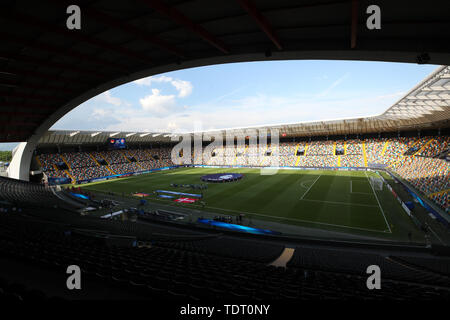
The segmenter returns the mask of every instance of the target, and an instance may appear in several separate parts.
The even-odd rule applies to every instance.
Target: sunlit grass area
[[[164,171],[149,174],[93,183],[82,186],[86,190],[105,192],[113,192],[120,195],[131,196],[135,193],[148,193],[147,200],[180,206],[174,199],[187,196],[176,196],[172,199],[160,199],[153,191],[164,190],[198,194],[203,193],[204,206],[200,201],[190,204],[180,204],[186,207],[233,215],[242,213],[255,218],[289,224],[293,224],[363,234],[393,237],[400,233],[402,237],[414,228],[409,218],[387,188],[376,191],[369,182],[369,176],[377,176],[376,172],[324,170],[280,170],[274,175],[261,175],[260,169],[234,168],[182,168],[174,170]],[[171,184],[184,185],[194,184],[198,185],[203,184],[200,178],[208,173],[244,173],[244,178],[240,181],[221,183],[208,183],[208,189],[202,190],[171,186]]]

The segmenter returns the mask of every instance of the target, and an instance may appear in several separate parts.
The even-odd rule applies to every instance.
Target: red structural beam
[[[53,95],[49,95],[31,94],[27,94],[12,92],[0,92],[0,97],[4,97],[21,98],[26,99],[41,100],[48,101],[50,96],[51,98],[52,96]],[[60,100],[50,99],[52,100],[50,101],[62,101]]]
[[[0,121],[0,126],[6,126],[23,127],[34,127],[38,124],[36,123],[29,122],[15,121]]]
[[[84,8],[82,5],[82,14],[90,17],[100,21],[105,24],[122,30],[134,36],[137,36],[144,40],[153,44],[166,51],[170,52],[179,57],[185,57],[183,51],[170,44],[164,40],[158,37],[151,35],[146,31],[132,25],[127,22],[123,22],[102,12],[98,11],[91,7]],[[56,4],[61,5],[63,1],[59,0],[45,0],[49,2]],[[70,1],[64,1],[65,6],[73,3]]]
[[[32,134],[33,130],[26,130],[24,131],[16,131],[0,132],[0,142],[22,142],[26,141],[28,137]]]
[[[0,37],[3,41],[7,41],[12,43],[16,43],[23,46],[27,47],[34,48],[44,51],[56,54],[66,56],[93,63],[99,65],[103,66],[107,66],[116,70],[119,70],[125,73],[129,72],[128,68],[117,63],[104,60],[96,58],[93,56],[80,53],[68,49],[60,46],[55,46],[47,44],[34,42],[27,38],[15,35],[11,35],[0,31]]]
[[[150,34],[146,31],[125,22],[125,23],[90,7],[83,10],[83,13],[107,25],[121,30],[131,35],[139,37],[147,42],[173,54],[179,57],[185,57],[183,51],[170,44],[164,40],[158,37],[154,36]],[[59,2],[59,0],[47,0],[53,2]]]
[[[133,57],[148,63],[152,62],[148,57],[134,51],[130,50],[118,45],[112,44],[96,38],[91,37],[79,32],[72,32],[66,28],[63,28],[58,26],[39,19],[33,16],[21,13],[15,12],[7,16],[15,22],[18,22],[49,31],[53,33],[59,34],[65,37],[88,43],[97,47],[104,49],[109,50],[117,54],[118,53],[129,57]]]
[[[0,110],[5,107],[11,108],[31,110],[44,110],[55,111],[58,107],[54,105],[43,104],[39,104],[26,102],[16,102],[4,101],[0,101]]]
[[[39,90],[52,91],[52,94],[67,93],[74,93],[76,92],[72,89],[67,88],[63,87],[59,87],[43,85],[37,85],[26,83],[21,82],[21,83],[16,82],[2,81],[0,83],[0,87],[9,87],[21,89],[28,89]]]
[[[351,15],[352,19],[351,24],[351,47],[352,49],[356,48],[357,42],[357,37],[358,17],[358,0],[352,0],[352,8]]]
[[[0,59],[8,60],[11,61],[24,62],[32,64],[36,66],[46,66],[60,70],[69,70],[83,75],[87,75],[96,78],[106,78],[109,76],[103,73],[96,70],[89,69],[83,68],[78,67],[71,64],[54,62],[47,60],[34,58],[29,56],[23,55],[18,53],[13,55],[5,55],[0,53]]]
[[[230,51],[224,43],[219,39],[213,35],[200,25],[194,22],[181,12],[175,8],[167,5],[161,1],[157,0],[137,0],[162,14],[168,17],[175,22],[185,27],[190,30],[204,40],[222,52],[226,54],[230,53]]]
[[[41,113],[22,112],[18,111],[0,111],[0,117],[6,116],[13,117],[21,117],[34,118],[41,119],[45,118],[49,116],[49,114]]]
[[[88,82],[79,77],[73,76],[69,76],[65,75],[44,73],[36,71],[31,71],[14,68],[8,66],[3,69],[0,66],[0,73],[6,74],[13,77],[25,77],[25,79],[30,80],[30,78],[34,78],[39,81],[46,80],[55,82],[56,81],[60,83],[69,84],[73,86],[80,84],[92,85],[92,82]]]
[[[0,142],[8,142],[25,141],[27,136],[32,133],[32,130],[18,131],[9,131],[8,129],[4,128],[2,129],[4,130],[0,130],[0,138]],[[8,137],[8,136],[16,138],[17,139],[13,140],[9,138],[6,138],[9,140],[2,139],[1,137]]]
[[[18,136],[22,136],[27,135],[32,132],[30,131],[32,130],[16,131],[11,131],[6,128],[2,127],[0,131],[0,136],[9,136],[13,135],[17,137]]]
[[[277,36],[270,23],[265,16],[262,15],[251,0],[236,0],[241,6],[256,22],[263,31],[275,45],[279,49],[277,50],[282,50],[282,46]]]

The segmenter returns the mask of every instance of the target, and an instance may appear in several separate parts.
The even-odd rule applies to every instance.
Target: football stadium
[[[1,5],[0,94],[0,142],[15,145],[0,157],[0,301],[147,300],[157,309],[161,300],[171,308],[167,317],[237,315],[277,316],[277,304],[295,306],[299,300],[450,300],[450,35],[435,30],[448,30],[450,23],[444,0],[430,7],[418,1],[378,1],[376,6],[366,1],[276,1],[244,0],[211,2],[204,0],[182,1],[79,1],[78,5],[65,1],[46,0],[41,2],[21,1]],[[378,61],[435,67],[377,115],[347,117],[306,121],[288,113],[284,123],[176,131],[157,129],[156,124],[145,131],[130,126],[118,130],[84,129],[83,121],[74,129],[55,129],[54,124],[87,101],[107,92],[108,102],[118,108],[124,107],[108,91],[131,82],[146,86],[152,81],[174,86],[181,98],[188,95],[192,88],[164,73],[199,67],[272,60],[343,60]],[[95,111],[99,122],[110,121],[106,112]],[[377,28],[377,9],[382,11],[381,27]],[[156,88],[151,94],[162,97]],[[339,85],[337,80],[326,92]]]

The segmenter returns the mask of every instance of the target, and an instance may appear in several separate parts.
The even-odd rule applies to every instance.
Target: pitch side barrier
[[[271,242],[276,242],[281,244],[300,245],[316,245],[323,246],[327,248],[331,247],[336,248],[356,248],[371,249],[397,252],[400,250],[404,252],[416,252],[431,253],[430,248],[423,244],[397,241],[361,239],[342,239],[328,238],[300,235],[280,233],[274,234],[265,234],[251,233],[228,229],[224,228],[220,228],[204,224],[194,222],[170,221],[151,219],[152,223],[173,227],[188,228],[194,231],[206,232],[207,234],[219,236],[224,235],[249,239],[258,239]],[[450,256],[449,252],[442,255]]]
[[[206,165],[194,164],[192,165],[183,165],[186,167],[192,167],[215,168],[241,168],[260,169],[264,168],[265,169],[272,169],[295,170],[327,170],[350,171],[358,171],[377,170],[381,170],[377,168],[363,167],[302,167],[280,166],[275,167],[265,166],[252,166],[236,165],[230,166],[232,165]]]
[[[181,167],[182,166],[171,166],[167,167],[157,168],[153,169],[140,171],[114,175],[106,176],[90,179],[81,180],[77,180],[77,184],[84,184],[93,182],[97,182],[107,180],[132,176],[135,176],[149,173],[154,172],[166,170],[169,170]]]
[[[48,183],[49,185],[53,185],[70,184],[71,183],[71,179],[70,178],[62,177],[52,178],[54,177],[50,178],[48,178]]]
[[[423,207],[439,221],[443,224],[448,228],[450,228],[450,223],[447,217],[440,212],[441,210],[436,208],[434,204],[433,204],[425,197],[420,196],[418,191],[412,186],[407,182],[400,178],[395,174],[389,171],[390,170],[385,170],[393,179],[400,183],[409,194]]]

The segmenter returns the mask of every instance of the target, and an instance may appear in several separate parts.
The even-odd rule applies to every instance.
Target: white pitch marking
[[[383,231],[365,228],[355,227],[344,225],[333,224],[315,221],[293,218],[282,217],[276,216],[257,213],[245,211],[239,211],[235,210],[216,207],[210,206],[205,206],[205,208],[215,209],[223,211],[239,213],[243,213],[266,217],[283,220],[297,221],[321,225],[333,226],[336,227],[353,229],[381,233],[388,233],[387,231]],[[165,199],[155,198],[151,201],[157,200],[155,201],[168,202],[172,200]],[[313,200],[303,199],[303,201],[308,201],[323,202],[325,201]],[[190,207],[201,207],[201,205],[189,204]],[[356,205],[354,204],[338,202],[338,204],[341,204]],[[181,207],[189,208],[185,206]],[[170,204],[173,205],[173,203]],[[375,207],[377,206],[372,206]]]
[[[353,194],[363,194],[370,195],[373,193],[358,192],[353,192],[352,189],[352,180],[350,180],[350,193]]]
[[[367,180],[371,187],[377,201],[379,207],[382,213],[387,226],[388,226],[389,232],[392,233],[392,232],[386,217],[382,208],[380,202],[372,185],[370,182],[369,178],[367,174],[367,171],[365,171],[365,173]]]
[[[318,180],[321,176],[320,174],[315,181],[314,179],[314,181],[311,185],[302,196],[300,199],[300,200],[304,200],[303,199],[305,196],[309,191],[312,187]]]
[[[365,228],[347,226],[345,225],[340,225],[321,222],[306,220],[299,219],[295,218],[291,218],[275,216],[256,213],[244,211],[238,211],[230,209],[218,208],[219,207],[206,206],[206,208],[216,209],[226,211],[240,213],[245,213],[254,215],[261,216],[278,219],[285,220],[297,221],[309,223],[316,224],[346,228],[362,230],[374,232],[384,233],[388,233],[385,231],[383,231]],[[190,206],[198,206],[200,205],[190,204]]]
[[[300,183],[301,187],[305,188],[305,189],[309,188],[309,186],[305,186],[305,183],[311,182],[314,180],[308,180],[304,181]]]
[[[440,242],[445,245],[445,242],[443,241],[442,240],[430,226],[428,224],[428,227]]]
[[[327,201],[323,200],[305,199],[300,199],[303,201],[319,202],[322,203],[339,204],[355,206],[372,207],[379,207],[376,205],[371,205],[361,204],[353,203],[341,202]]]

